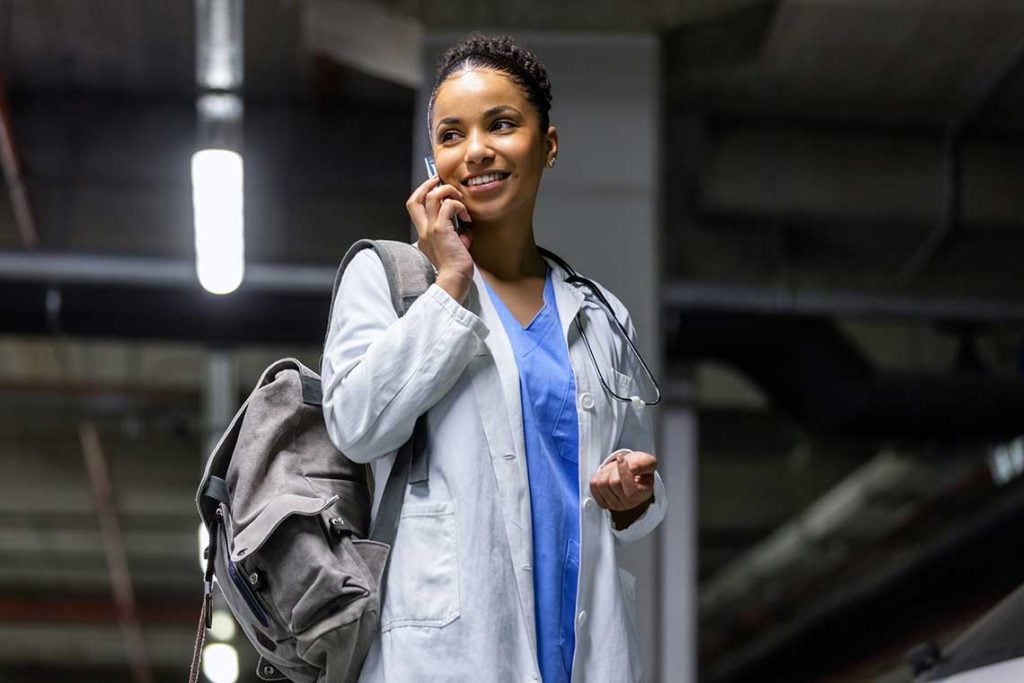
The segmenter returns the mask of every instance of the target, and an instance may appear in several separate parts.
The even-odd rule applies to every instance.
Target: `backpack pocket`
[[[326,528],[322,515],[335,503],[335,499],[309,498],[288,494],[271,502],[245,530],[236,536],[234,554],[249,577],[258,577],[250,583],[270,612],[292,633],[298,636],[338,613],[351,612],[353,620],[361,616],[375,583],[378,560],[374,553],[365,548],[356,549],[350,533],[332,531]]]
[[[403,508],[392,553],[382,618],[382,631],[400,627],[443,627],[455,621],[460,614],[459,580],[458,573],[456,507],[454,501],[412,503],[407,501]]]
[[[233,610],[251,617],[242,627],[263,657],[293,680],[304,683],[320,680],[323,671],[341,672],[333,680],[349,680],[343,672],[357,670],[377,630],[379,609],[377,586],[389,551],[386,545],[357,538],[351,530],[356,526],[343,517],[337,497],[313,498],[286,493],[270,502],[244,529],[234,535],[233,551],[224,557],[224,570],[217,573],[230,581],[225,588],[234,595]]]

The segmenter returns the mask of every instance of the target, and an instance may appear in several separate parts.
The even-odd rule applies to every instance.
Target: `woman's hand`
[[[625,528],[642,515],[653,500],[654,490],[654,474],[657,464],[657,458],[649,453],[637,451],[622,451],[602,464],[590,482],[590,492],[599,506],[611,511],[617,529]]]
[[[406,206],[418,234],[419,247],[438,270],[437,284],[461,304],[469,290],[473,275],[473,262],[468,250],[472,241],[471,234],[467,232],[460,235],[456,232],[454,219],[456,215],[465,222],[470,222],[470,216],[462,200],[462,193],[452,185],[442,183],[435,177],[424,182],[409,196]]]

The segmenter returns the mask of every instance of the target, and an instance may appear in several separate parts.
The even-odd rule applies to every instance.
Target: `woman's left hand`
[[[637,451],[624,451],[616,454],[614,459],[608,459],[599,469],[590,482],[590,491],[599,506],[612,511],[623,511],[632,510],[650,501],[654,492],[654,474],[657,464],[657,458],[649,453]]]

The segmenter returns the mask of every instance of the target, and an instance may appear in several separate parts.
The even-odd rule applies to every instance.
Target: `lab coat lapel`
[[[580,288],[564,281],[569,274],[554,262],[548,260],[549,266],[552,270],[552,277],[556,303],[562,328],[563,336],[568,340],[570,326],[582,306],[585,296]]]
[[[518,368],[512,348],[498,313],[491,300],[479,270],[474,271],[474,287],[466,304],[484,321],[490,331],[484,341],[487,353],[492,357],[497,370],[501,388],[501,397],[494,396],[494,386],[481,386],[475,381],[475,389],[492,397],[503,399],[492,403],[487,402],[489,408],[493,408],[494,412],[484,415],[488,441],[496,455],[514,454],[525,455],[525,449]],[[478,396],[482,401],[485,396]]]
[[[480,272],[475,270],[474,283],[465,305],[483,320],[489,330],[480,354],[473,359],[470,366],[474,392],[489,450],[498,490],[498,495],[517,581],[520,603],[532,647],[536,654],[534,606],[532,575],[532,530],[529,488],[518,368],[512,348],[498,313],[488,293]]]

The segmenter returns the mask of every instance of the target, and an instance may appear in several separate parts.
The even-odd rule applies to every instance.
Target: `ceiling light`
[[[200,283],[208,291],[215,294],[227,294],[238,288],[244,276],[244,226],[243,159],[238,153],[223,149],[205,149],[194,153],[191,164],[197,273]]]

